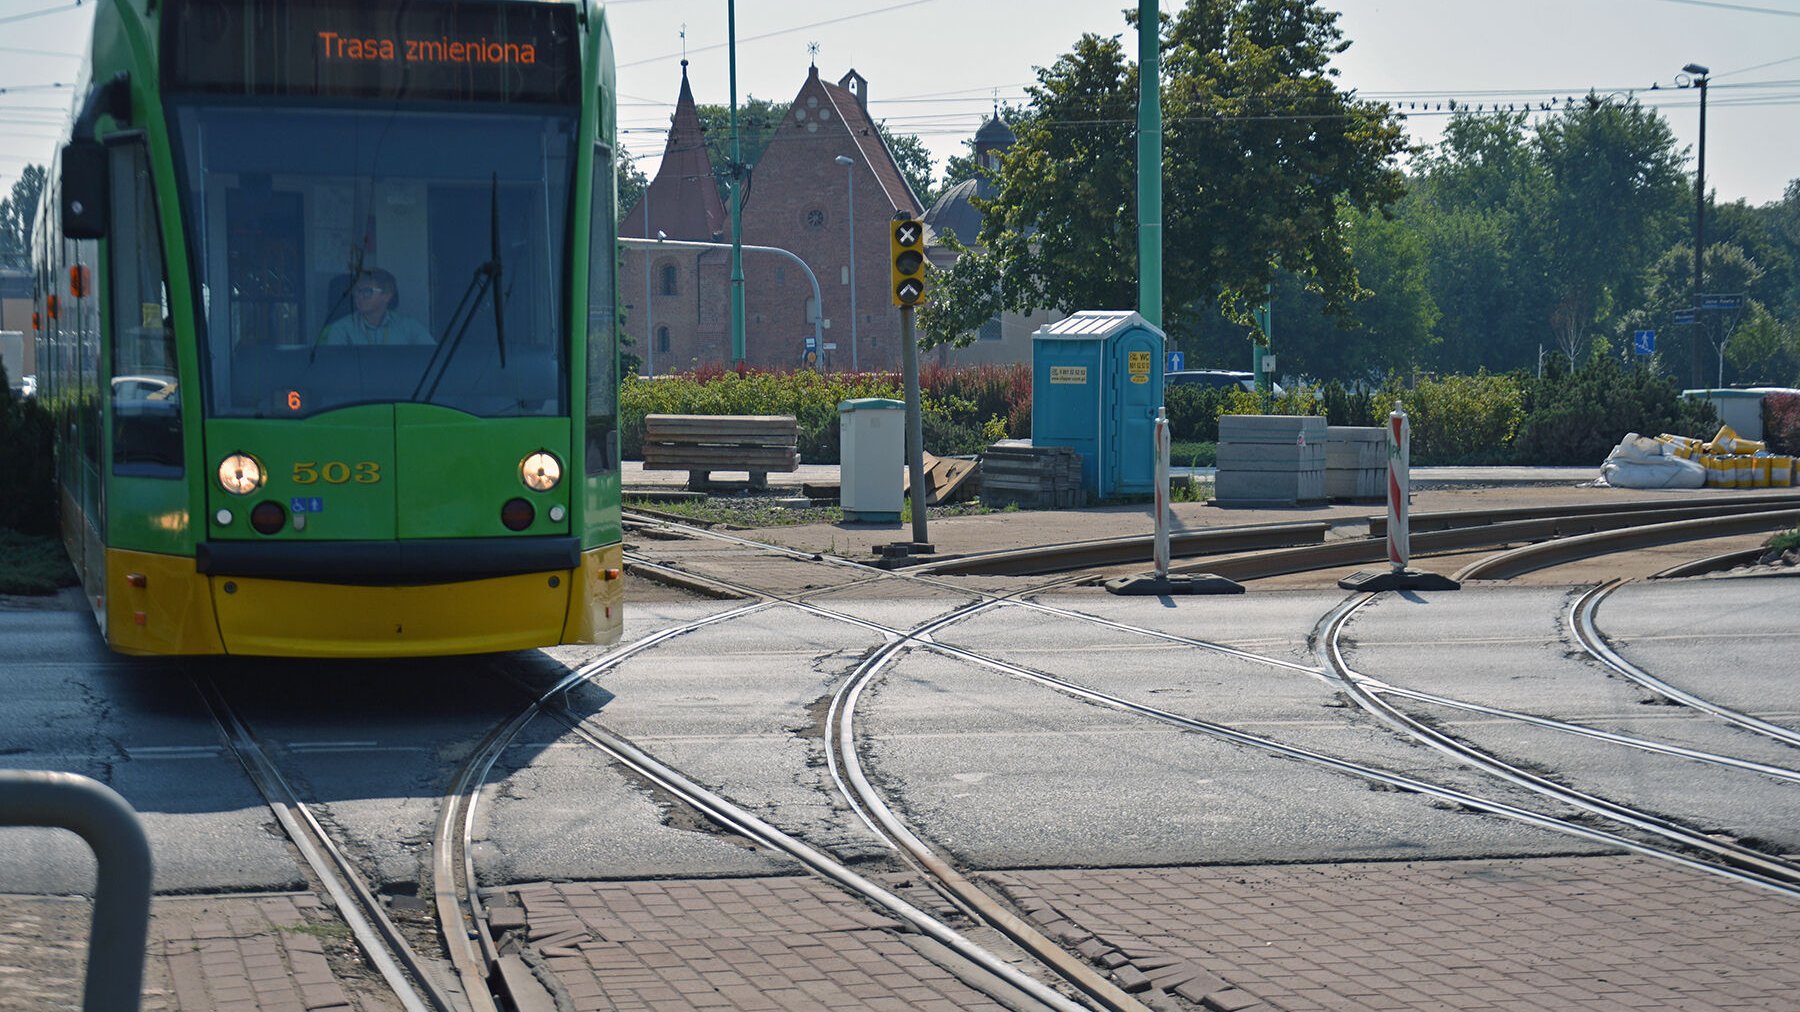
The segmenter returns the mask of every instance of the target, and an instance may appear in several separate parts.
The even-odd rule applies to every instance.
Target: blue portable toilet
[[[1032,443],[1038,446],[1071,446],[1082,456],[1083,484],[1092,496],[1103,498],[1126,494],[1150,494],[1155,488],[1154,428],[1157,409],[1163,404],[1164,332],[1133,311],[1082,311],[1033,333]]]

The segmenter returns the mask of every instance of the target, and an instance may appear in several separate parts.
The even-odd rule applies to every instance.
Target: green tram
[[[617,389],[613,60],[605,19],[594,0],[452,0],[366,4],[356,0],[99,0],[87,72],[35,228],[35,321],[43,399],[56,418],[64,538],[107,642],[120,653],[368,657],[455,654],[617,640],[622,616]]]

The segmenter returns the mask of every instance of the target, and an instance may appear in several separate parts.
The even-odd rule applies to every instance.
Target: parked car
[[[1257,390],[1254,375],[1246,371],[1216,370],[1178,370],[1165,373],[1165,388],[1171,386],[1193,385],[1217,389],[1228,389],[1233,387],[1252,392]],[[1272,389],[1276,396],[1282,396],[1285,390],[1276,382]]]
[[[35,375],[27,375],[20,378],[15,385],[16,393],[23,398],[30,398],[35,396],[37,387]]]

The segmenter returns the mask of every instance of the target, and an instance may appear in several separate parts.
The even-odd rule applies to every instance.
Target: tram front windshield
[[[566,410],[568,348],[564,279],[576,124],[572,115],[381,109],[316,109],[197,105],[176,110],[204,329],[208,413],[228,417],[302,417],[353,405],[410,401],[440,405],[483,417],[559,415]]]

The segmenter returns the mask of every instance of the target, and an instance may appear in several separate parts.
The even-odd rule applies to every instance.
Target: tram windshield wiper
[[[504,307],[499,285],[503,272],[499,231],[497,172],[491,176],[490,203],[490,259],[477,267],[438,341],[413,393],[412,400],[429,402],[435,394],[483,300],[491,290],[494,296],[495,325],[500,367],[504,369],[506,365],[504,320]]]

